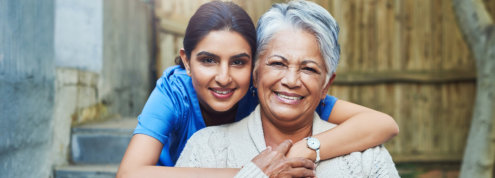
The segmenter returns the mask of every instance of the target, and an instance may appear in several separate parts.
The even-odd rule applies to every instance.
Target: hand
[[[316,177],[314,170],[316,166],[311,160],[304,158],[299,157],[295,158],[286,158],[285,155],[289,149],[292,145],[292,141],[287,140],[278,145],[273,151],[271,147],[269,147],[262,152],[251,161],[258,166],[266,175],[272,178],[279,177]]]
[[[293,145],[290,149],[286,155],[287,158],[291,158],[298,157],[306,158],[311,160],[314,162],[316,159],[316,153],[315,151],[308,148],[305,139],[303,139],[299,141],[293,144]]]

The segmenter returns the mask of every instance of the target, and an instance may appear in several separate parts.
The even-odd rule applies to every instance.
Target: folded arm
[[[118,178],[143,177],[233,177],[240,169],[228,168],[185,168],[173,167],[155,166],[158,160],[163,147],[162,143],[152,137],[141,134],[137,134],[132,137],[131,141],[123,158],[116,176]]]
[[[356,104],[341,100],[337,100],[329,117],[328,121],[335,124],[339,124],[337,127],[314,136],[319,139],[321,143],[320,150],[320,154],[321,160],[324,160],[358,151],[361,151],[384,143],[393,137],[398,134],[399,130],[398,126],[394,119],[388,115]],[[315,160],[316,154],[314,151],[307,148],[305,139],[300,141],[296,142],[287,155],[289,157],[303,157]]]

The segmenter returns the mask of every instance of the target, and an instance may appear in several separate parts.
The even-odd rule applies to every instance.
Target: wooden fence
[[[401,133],[386,144],[396,162],[421,161],[459,161],[462,156],[471,119],[475,93],[475,71],[474,60],[458,28],[450,0],[317,0],[316,2],[329,10],[341,26],[340,41],[342,52],[336,80],[329,93],[339,98],[363,105],[389,114],[395,118],[400,127]],[[182,45],[183,34],[189,18],[204,0],[156,0],[155,5],[157,40],[157,69],[159,77],[164,69],[173,64],[173,60]],[[255,21],[276,1],[256,0],[247,1],[233,0],[245,9]],[[489,12],[495,12],[495,1],[484,0]]]

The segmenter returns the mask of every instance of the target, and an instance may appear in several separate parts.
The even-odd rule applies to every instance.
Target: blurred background
[[[0,167],[1,177],[113,177],[136,123],[136,119],[154,86],[156,80],[166,68],[174,64],[173,60],[182,46],[183,35],[189,19],[200,5],[208,0],[0,0]],[[385,144],[396,163],[402,177],[458,177],[473,112],[476,92],[476,65],[474,57],[459,28],[451,0],[318,0],[313,1],[326,8],[336,18],[341,30],[339,37],[342,53],[336,80],[328,93],[339,98],[363,105],[390,114],[400,126],[400,134]],[[286,1],[276,0],[233,0],[249,13],[255,22],[274,3]],[[495,0],[482,0],[491,18],[495,18]]]

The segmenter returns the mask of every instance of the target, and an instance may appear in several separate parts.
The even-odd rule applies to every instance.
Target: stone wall
[[[48,177],[51,171],[50,156],[52,125],[52,117],[54,109],[54,82],[55,78],[54,51],[54,0],[34,1],[22,1],[0,0],[0,131],[0,169],[1,177]]]
[[[151,45],[151,10],[149,2],[137,0],[100,0],[96,1],[76,0],[57,0],[56,31],[55,37],[56,45],[55,49],[57,66],[55,119],[58,124],[54,125],[53,145],[55,165],[66,165],[69,157],[68,152],[70,140],[70,130],[71,126],[104,120],[125,117],[135,117],[140,113],[150,91],[151,81],[150,77]]]
[[[150,71],[152,46],[151,13],[151,2],[139,0],[55,0],[33,1],[21,0],[17,1],[7,0],[0,0],[0,131],[0,177],[51,177],[53,166],[67,164],[69,160],[69,148],[71,129],[73,125],[105,119],[125,117],[136,117],[144,105],[154,80],[150,78]]]
[[[143,0],[103,0],[103,56],[103,68],[101,72],[101,79],[99,84],[98,93],[104,103],[108,108],[108,113],[117,113],[124,117],[136,117],[141,111],[154,84],[155,79],[150,79],[151,58],[152,54],[152,12],[151,3]]]

